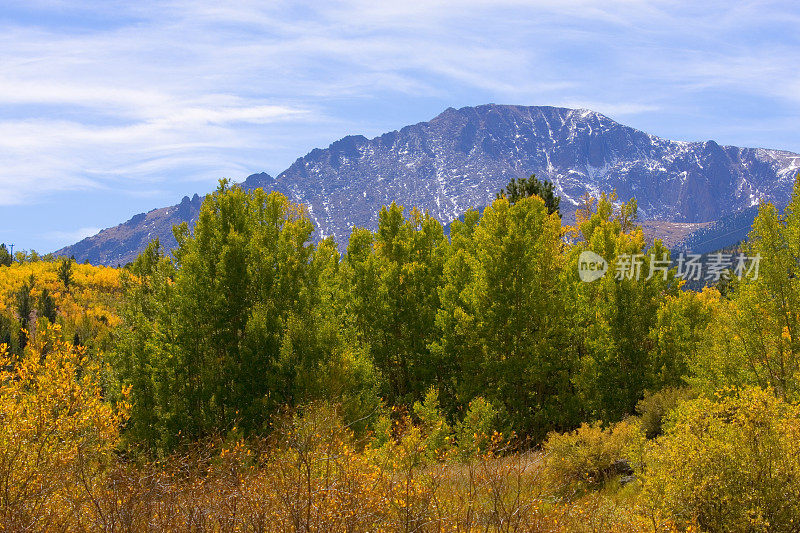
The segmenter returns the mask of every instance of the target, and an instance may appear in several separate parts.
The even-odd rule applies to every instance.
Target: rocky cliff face
[[[447,110],[430,121],[408,126],[372,139],[361,136],[348,136],[323,149],[314,149],[275,178],[262,174],[251,175],[242,184],[247,188],[259,187],[284,193],[293,201],[306,204],[320,237],[333,236],[340,244],[346,241],[353,226],[375,227],[379,207],[392,201],[424,209],[446,224],[470,207],[484,207],[509,180],[534,174],[552,181],[562,198],[562,209],[569,214],[586,194],[595,195],[616,190],[620,199],[637,198],[641,219],[686,223],[712,222],[758,203],[761,199],[782,203],[789,197],[795,173],[800,169],[800,155],[776,150],[722,146],[713,141],[688,143],[662,139],[618,123],[592,110],[492,105]],[[114,264],[132,259],[150,237],[166,235],[166,230],[157,226],[187,220],[196,215],[196,201],[189,201],[189,208],[173,207],[150,212],[137,222],[130,221],[58,252],[93,262]]]

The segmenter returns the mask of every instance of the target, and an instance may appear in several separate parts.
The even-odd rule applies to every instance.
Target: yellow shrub
[[[90,494],[99,475],[108,461],[116,444],[124,406],[118,411],[104,401],[99,383],[100,367],[85,357],[83,350],[61,340],[59,326],[54,326],[41,334],[22,359],[8,357],[6,346],[0,346],[0,529],[19,530],[34,527],[37,531],[67,527],[72,514]]]
[[[621,473],[617,467],[619,461],[627,461],[628,465],[637,471],[641,469],[642,452],[645,441],[642,430],[636,423],[625,420],[605,430],[599,422],[588,424],[584,423],[574,432],[560,434],[552,432],[543,446],[546,459],[546,468],[550,477],[554,480],[560,480],[566,484],[565,488],[578,489],[601,485]]]
[[[680,404],[668,420],[664,436],[658,439],[648,452],[648,468],[643,478],[643,500],[649,508],[653,520],[683,527],[696,522],[703,531],[797,531],[800,518],[800,407],[782,402],[769,392],[758,389],[750,389],[731,396],[718,398],[714,401],[702,398]]]
[[[641,426],[647,438],[651,439],[661,435],[663,431],[663,423],[665,419],[674,408],[682,401],[696,397],[697,393],[688,388],[667,387],[656,392],[645,391],[644,396],[637,404],[636,410],[640,417]]]

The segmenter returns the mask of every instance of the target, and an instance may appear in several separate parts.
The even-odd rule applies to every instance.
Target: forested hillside
[[[620,203],[613,194],[587,200],[577,209],[575,226],[564,228],[552,189],[511,186],[482,212],[470,210],[445,233],[441,222],[421,210],[391,204],[380,209],[376,230],[354,229],[343,254],[331,238],[314,241],[310,212],[276,192],[246,191],[225,181],[204,200],[192,232],[185,223],[173,230],[178,246],[170,257],[156,240],[128,267],[116,269],[26,257],[0,264],[0,528],[12,531],[344,531],[796,531],[800,513],[800,180],[785,211],[762,204],[742,252],[760,260],[757,271],[731,267],[717,271],[718,285],[699,292],[685,289],[685,271],[664,264],[670,252],[658,241],[648,244],[637,222],[637,202]],[[614,266],[634,261],[588,282],[578,267],[590,251]]]

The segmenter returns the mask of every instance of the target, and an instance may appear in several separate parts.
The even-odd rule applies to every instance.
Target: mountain
[[[333,236],[340,244],[347,241],[352,226],[375,227],[379,206],[395,201],[403,205],[421,207],[446,224],[470,207],[484,207],[511,178],[526,177],[532,173],[552,181],[562,200],[562,209],[569,217],[585,194],[595,195],[616,190],[620,199],[637,198],[641,219],[697,228],[758,204],[761,199],[780,203],[787,199],[800,166],[799,154],[776,150],[722,146],[713,141],[697,142],[669,141],[629,127],[593,111],[550,107],[530,107],[489,104],[475,107],[449,108],[433,119],[376,137],[348,136],[323,149],[312,150],[274,178],[262,173],[247,177],[242,186],[282,192],[293,201],[306,204],[320,237]],[[117,264],[133,259],[151,237],[169,235],[167,226],[196,216],[195,199],[176,206],[153,211],[56,252],[96,263]]]
[[[723,216],[718,220],[692,233],[685,240],[680,243],[680,248],[697,253],[710,253],[732,245],[744,240],[750,232],[754,221],[758,213],[758,206],[753,206]],[[782,210],[788,202],[784,201],[775,201],[777,207]]]
[[[137,214],[125,223],[104,230],[75,244],[56,251],[55,255],[72,256],[80,262],[87,262],[97,265],[122,265],[133,260],[156,237],[166,247],[172,250],[177,244],[172,232],[173,226],[185,222],[193,222],[199,213],[202,199],[195,193],[192,198],[185,196],[179,205],[152,210],[147,213]]]

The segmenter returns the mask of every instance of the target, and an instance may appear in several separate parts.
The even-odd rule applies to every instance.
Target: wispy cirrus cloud
[[[71,231],[53,231],[47,232],[42,236],[45,238],[57,242],[77,242],[85,238],[89,237],[98,233],[103,228],[93,227],[84,227]]]
[[[252,171],[279,172],[304,152],[348,133],[375,134],[431,117],[446,107],[492,102],[591,108],[664,136],[690,138],[718,137],[724,142],[800,149],[800,138],[789,119],[800,113],[800,75],[792,67],[800,58],[800,44],[794,32],[800,9],[789,1],[707,2],[671,2],[659,0],[435,0],[419,3],[350,0],[326,2],[191,1],[143,2],[37,0],[6,3],[0,23],[0,206],[32,206],[70,191],[127,191],[138,196],[149,190],[165,203],[187,191],[185,182],[193,181],[202,192],[221,176],[240,178]]]

